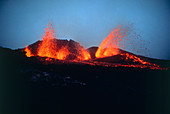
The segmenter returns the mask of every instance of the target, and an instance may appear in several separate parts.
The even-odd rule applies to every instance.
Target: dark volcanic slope
[[[1,70],[0,74],[1,94],[1,108],[2,114],[11,114],[15,113],[20,114],[65,114],[72,113],[83,114],[81,113],[90,114],[149,114],[166,114],[170,113],[170,108],[169,110],[170,102],[169,96],[170,84],[170,77],[169,79],[170,70],[156,70],[136,68],[117,67],[115,68],[111,67],[93,66],[81,64],[54,64],[48,65],[42,64],[38,57],[33,57],[27,58],[22,52],[15,50],[0,48],[0,60]]]

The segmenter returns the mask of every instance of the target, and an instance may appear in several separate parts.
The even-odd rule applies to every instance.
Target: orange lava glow
[[[92,58],[91,57],[90,55],[88,51],[87,53],[87,51],[83,49],[82,52],[83,57],[80,59],[84,60],[88,60]]]
[[[125,43],[123,40],[127,37],[129,30],[129,29],[124,28],[121,26],[116,27],[115,30],[110,33],[103,41],[100,45],[95,54],[96,58],[92,59],[90,53],[80,45],[79,44],[74,42],[73,44],[66,42],[69,44],[63,44],[65,45],[59,43],[59,40],[56,40],[55,32],[53,28],[51,23],[49,22],[46,29],[45,30],[45,36],[44,34],[43,39],[37,46],[35,50],[35,48],[31,48],[31,46],[28,46],[23,50],[27,53],[25,54],[27,57],[36,56],[40,56],[36,58],[38,58],[43,62],[46,64],[55,64],[64,63],[75,64],[79,63],[86,64],[93,66],[117,67],[138,67],[142,68],[159,69],[164,70],[164,68],[162,68],[158,65],[147,62],[138,57],[133,54],[126,52],[122,52],[119,47],[124,47]],[[110,62],[102,62],[95,60],[98,59],[103,59],[105,57],[113,56],[118,54],[118,58],[120,55],[120,61],[124,60],[123,61],[123,62],[114,63]],[[43,58],[41,57],[46,57],[48,58]]]
[[[66,57],[69,53],[66,47],[65,49],[64,47],[60,49],[57,51],[58,47],[57,49],[57,44],[52,41],[55,39],[55,35],[54,32],[56,31],[54,31],[52,26],[50,22],[47,26],[47,28],[45,30],[45,36],[43,38],[42,44],[39,46],[37,55],[43,57],[49,57],[57,59],[61,59],[62,60],[66,58]]]
[[[26,56],[29,57],[33,56],[33,55],[27,45],[26,48],[23,50],[26,52]]]
[[[106,39],[104,39],[104,40],[100,45],[95,55],[97,58],[108,57],[106,56],[111,56],[119,54],[119,50],[121,42],[126,35],[126,32],[121,32],[121,26],[117,26],[119,27],[115,28],[115,30],[110,33]],[[124,28],[123,30],[125,30]]]
[[[143,64],[141,65],[146,65],[152,67],[159,68],[161,66],[154,64],[152,64],[152,63],[141,60],[139,57],[132,55],[131,55],[128,53],[124,54],[120,54],[126,57],[126,60],[133,60],[134,64],[136,62]]]
[[[151,63],[147,62],[146,62],[142,60],[138,57],[133,55],[131,55],[128,53],[124,54],[120,54],[126,57],[126,60],[130,60],[129,59],[133,60],[133,62],[138,62],[142,64],[146,64],[151,65]]]
[[[82,47],[78,45],[77,44],[78,51],[79,51],[77,55],[72,52],[70,52],[68,48],[69,48],[66,44],[66,46],[59,47],[61,48],[58,47],[56,41],[55,43],[56,38],[54,29],[53,28],[51,23],[50,22],[47,24],[47,28],[45,30],[45,34],[43,38],[42,42],[38,47],[37,52],[37,56],[44,57],[48,57],[57,59],[62,60],[64,60],[71,54],[76,56],[75,60],[86,60],[91,59],[91,57],[88,51],[86,50]],[[32,53],[31,52],[27,47],[25,51],[27,52],[26,55],[27,57],[34,56],[30,54]]]
[[[103,40],[95,54],[96,58],[101,58],[105,57],[112,56],[120,54],[121,56],[125,57],[125,60],[128,61],[132,61],[134,63],[139,63],[137,64],[133,64],[129,65],[131,64],[124,65],[122,64],[123,66],[128,67],[137,67],[146,68],[148,67],[152,69],[152,68],[155,69],[160,68],[159,65],[154,64],[147,62],[146,62],[142,60],[138,57],[134,55],[127,53],[121,53],[119,49],[121,48],[119,47],[124,47],[124,45],[125,41],[124,43],[123,41],[128,34],[128,30],[127,29],[122,27],[123,26],[119,26],[115,28],[114,31],[111,32],[108,36],[108,37]],[[107,64],[106,62],[104,66],[109,66],[108,62]],[[97,63],[100,64],[102,63]],[[119,66],[121,66],[120,64]]]
[[[82,48],[83,47],[78,47],[80,52],[80,56],[76,57],[80,60],[87,60],[91,59],[91,57],[88,51]]]

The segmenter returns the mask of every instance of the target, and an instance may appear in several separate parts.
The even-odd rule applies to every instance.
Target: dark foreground
[[[45,65],[41,64],[41,62],[37,61],[35,57],[31,58],[27,58],[23,55],[17,52],[10,50],[1,48],[0,51],[1,55],[0,62],[0,85],[1,89],[0,93],[0,114],[65,114],[72,113],[83,114],[81,113],[90,114],[159,114],[170,114],[170,70],[154,70],[137,68],[133,68],[119,67],[115,68],[98,66],[94,66],[78,64]],[[169,61],[167,61],[167,65],[169,65]]]

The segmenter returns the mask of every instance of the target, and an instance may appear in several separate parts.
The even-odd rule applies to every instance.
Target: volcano
[[[54,56],[53,56],[49,58],[55,58],[61,60],[81,60],[81,55],[82,57],[81,53],[82,55],[81,51],[83,50],[85,51],[84,49],[79,43],[72,40],[68,40],[70,41],[66,40],[54,39],[52,41],[56,46],[57,44],[57,48],[52,48],[57,52],[59,52],[60,49],[60,51],[64,48],[62,47],[67,47],[64,53],[66,54],[65,58],[57,58]],[[42,45],[43,41],[38,41],[28,46],[24,49],[28,54],[30,50],[31,56],[39,56],[38,53],[39,46]],[[48,55],[47,55],[42,56],[45,57],[50,57]],[[87,58],[90,58],[90,55],[88,55]],[[86,60],[86,58],[82,58],[82,59]],[[28,49],[29,49],[29,51],[25,50]]]
[[[170,104],[169,96],[170,84],[169,86],[170,61],[150,58],[132,53],[121,49],[123,39],[127,36],[127,29],[121,29],[125,32],[122,32],[120,27],[117,28],[106,37],[99,47],[91,47],[86,49],[78,42],[71,40],[64,40],[56,38],[55,33],[50,22],[45,30],[45,34],[42,39],[21,49],[12,50],[7,48],[0,47],[0,58],[1,72],[0,72],[2,92],[2,110],[3,114],[10,114],[14,113],[21,114],[66,114],[70,113],[79,114],[85,113],[100,114],[108,114],[112,113],[125,114],[162,114],[165,112],[170,112],[169,108]]]
[[[158,65],[154,63],[150,63],[149,60],[151,59],[144,57],[135,55],[135,54],[120,49],[120,47],[125,45],[123,41],[128,34],[127,32],[130,31],[126,28],[122,28],[122,26],[118,26],[115,30],[110,33],[106,39],[101,43],[99,47],[92,47],[88,49],[84,49],[79,43],[72,40],[66,40],[56,39],[55,31],[54,31],[51,23],[49,22],[46,29],[45,30],[45,35],[44,35],[42,40],[28,46],[24,49],[21,50],[26,52],[25,56],[26,55],[27,57],[36,56],[43,57],[47,57],[45,63],[47,64],[51,62],[56,64],[58,63],[54,61],[57,60],[63,60],[72,63],[76,61],[78,63],[88,64],[93,65],[99,65],[109,67],[115,67],[119,66],[128,67],[138,67],[142,68],[159,69],[165,69],[167,68],[162,68]]]
[[[90,59],[90,55],[79,43],[75,42],[72,40],[69,41],[65,40],[57,40],[51,23],[49,22],[46,29],[45,30],[45,34],[42,41],[39,41],[31,45],[26,47],[25,49],[27,57],[34,56],[48,57],[57,59],[62,60],[85,60]]]
[[[32,56],[35,56],[38,60],[46,64],[56,64],[61,63],[58,61],[62,61],[63,63],[67,63],[72,64],[76,62],[78,64],[85,64],[109,67],[116,67],[120,66],[125,67],[137,67],[144,68],[157,69],[164,70],[168,69],[165,67],[167,67],[165,62],[163,62],[159,65],[158,66],[157,63],[159,64],[160,63],[159,60],[154,59],[142,56],[136,55],[132,53],[125,51],[121,49],[115,49],[118,50],[120,54],[98,58],[95,55],[97,51],[100,48],[96,47],[91,47],[87,49],[84,49],[79,43],[72,40],[63,40],[55,39],[52,41],[56,43],[58,47],[62,47],[67,45],[67,48],[69,53],[65,59],[58,59],[51,57],[46,56],[42,57],[37,55],[37,52],[38,46],[42,44],[42,41],[38,41],[35,43],[30,45],[23,49],[21,49],[23,53],[25,50],[26,54],[25,55],[29,54],[27,50],[28,48]],[[77,50],[80,49],[76,47],[81,47],[83,51],[90,55],[87,57],[89,58],[88,60],[84,59],[84,60],[81,59],[79,54],[81,50]],[[26,56],[29,57],[31,56]]]

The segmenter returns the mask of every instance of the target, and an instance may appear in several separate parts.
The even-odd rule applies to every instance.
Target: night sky
[[[150,51],[150,57],[154,58],[165,59],[170,59],[170,45],[169,47],[170,39],[170,2],[167,0],[88,0],[37,0],[0,0],[0,46],[15,49],[24,47],[33,43],[42,38],[42,34],[44,33],[44,29],[50,20],[53,24],[58,38],[67,39],[72,39],[79,42],[81,44],[86,48],[93,46],[99,46],[100,44],[117,25],[133,23],[135,32],[140,34],[143,40],[151,43],[146,46]]]

